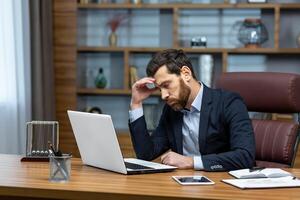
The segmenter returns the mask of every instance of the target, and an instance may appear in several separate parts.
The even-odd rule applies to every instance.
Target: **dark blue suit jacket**
[[[205,86],[204,87],[201,109],[199,132],[199,147],[205,171],[225,171],[244,168],[251,168],[255,162],[255,143],[252,125],[245,105],[239,95],[234,93],[218,89],[211,89]],[[144,116],[129,124],[133,145],[138,158],[146,160],[150,160],[154,159],[170,149],[175,152],[183,154],[182,139],[182,134],[183,114],[178,111],[174,111],[167,103],[164,107],[158,126],[151,136],[148,133]]]

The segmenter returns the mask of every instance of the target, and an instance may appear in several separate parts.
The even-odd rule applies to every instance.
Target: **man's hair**
[[[153,77],[159,68],[163,66],[165,64],[170,74],[175,74],[180,75],[180,71],[183,66],[187,66],[191,71],[192,75],[194,79],[197,79],[194,72],[191,62],[184,52],[183,51],[183,50],[170,49],[166,49],[155,54],[150,61],[147,66],[146,72],[148,76]]]

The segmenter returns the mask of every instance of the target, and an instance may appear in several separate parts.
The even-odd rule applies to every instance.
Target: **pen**
[[[56,151],[54,149],[52,144],[50,142],[49,145],[52,151],[55,156],[62,156],[62,154],[60,150]]]
[[[258,172],[266,168],[264,167],[254,167],[250,169],[249,168],[249,172]]]

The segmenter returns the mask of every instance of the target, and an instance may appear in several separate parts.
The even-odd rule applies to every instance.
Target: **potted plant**
[[[117,29],[124,20],[127,19],[127,16],[122,14],[117,14],[119,15],[116,15],[111,18],[107,21],[107,25],[110,27],[111,31],[110,35],[109,36],[109,45],[112,46],[116,46],[117,44],[117,36],[116,31]]]

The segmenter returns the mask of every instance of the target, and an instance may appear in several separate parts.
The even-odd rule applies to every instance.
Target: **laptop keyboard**
[[[125,162],[125,164],[126,168],[138,170],[136,169],[153,169],[153,168],[141,165],[127,162]]]

